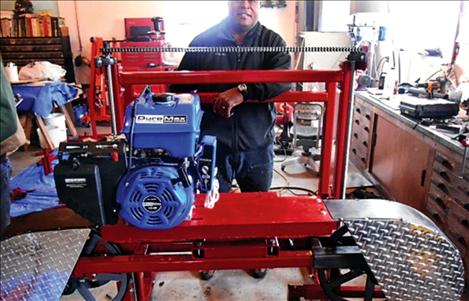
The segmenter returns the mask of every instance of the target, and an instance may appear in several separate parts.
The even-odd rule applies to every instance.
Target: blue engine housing
[[[190,94],[173,95],[169,94],[153,95],[147,88],[138,99],[130,104],[126,109],[123,132],[126,136],[129,146],[129,169],[119,182],[116,195],[117,202],[120,208],[119,215],[131,224],[139,228],[156,230],[173,228],[188,218],[197,192],[210,192],[214,187],[213,182],[215,170],[216,138],[211,136],[205,136],[200,139],[200,124],[203,113],[198,96]]]
[[[146,93],[140,97],[126,108],[123,132],[126,136],[127,140],[133,139],[132,143],[134,148],[143,149],[163,149],[169,152],[171,156],[181,158],[192,156],[194,155],[200,132],[200,124],[202,119],[203,113],[200,106],[199,96],[194,94],[182,94],[178,95],[168,94],[154,95],[150,93]]]
[[[174,184],[172,183],[173,179],[177,179],[178,175],[176,169],[172,167],[160,166],[144,166],[135,169],[125,175],[122,179],[117,191],[117,202],[121,205],[120,214],[124,219],[133,225],[141,228],[150,229],[167,229],[172,228],[184,221],[191,209],[194,199],[194,195],[192,187],[184,188],[181,182]]]

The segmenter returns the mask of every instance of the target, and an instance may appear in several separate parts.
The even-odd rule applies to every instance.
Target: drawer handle
[[[421,175],[421,179],[420,186],[423,187],[425,186],[426,176],[426,170],[422,170]]]
[[[449,192],[448,189],[443,183],[439,183],[437,186],[440,190],[446,194],[450,193]]]
[[[466,219],[465,219],[461,221],[461,224],[464,228],[469,229],[469,221]]]
[[[451,182],[451,180],[447,173],[443,171],[442,170],[439,174],[442,178],[448,182]]]
[[[439,215],[435,213],[433,215],[432,213],[432,217],[438,224],[442,224],[442,221]]]
[[[443,200],[442,199],[437,197],[436,199],[435,197],[435,201],[439,207],[441,207],[445,212],[447,209],[447,208]]]
[[[450,170],[453,170],[453,166],[452,165],[448,160],[444,159],[443,158],[442,162],[441,162],[443,166]]]

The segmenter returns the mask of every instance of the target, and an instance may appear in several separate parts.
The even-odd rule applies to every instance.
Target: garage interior
[[[372,300],[469,300],[469,4],[465,1],[347,1],[51,1],[1,0],[2,128],[6,134],[6,121],[12,119],[16,129],[1,142],[2,192],[2,230],[0,244],[1,300]],[[222,91],[206,91],[203,87],[227,86],[239,93],[243,102],[228,115],[251,133],[262,126],[262,115],[244,125],[240,109],[263,105],[272,112],[272,180],[267,190],[249,190],[235,178],[227,192],[221,192],[224,167],[218,158],[225,144],[222,127],[213,130],[204,118],[217,114]],[[257,22],[280,35],[286,44],[280,48],[269,45],[195,45],[190,42],[202,32],[225,20],[234,6],[250,16],[251,5],[258,10]],[[267,57],[285,52],[291,62],[287,71],[269,68],[181,69],[183,58],[211,59]],[[289,89],[269,99],[247,99],[253,90],[281,83],[289,85]],[[197,85],[195,89],[175,93],[176,85]],[[237,143],[246,138],[237,130],[231,137]]]

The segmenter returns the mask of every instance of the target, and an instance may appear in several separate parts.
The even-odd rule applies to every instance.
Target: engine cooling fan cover
[[[191,185],[185,189],[181,183],[172,184],[172,180],[179,178],[176,168],[168,166],[149,165],[137,168],[130,171],[122,178],[118,186],[116,195],[118,204],[120,204],[120,209],[119,213],[121,217],[134,226],[139,228],[156,230],[161,229],[169,229],[174,227],[184,221],[190,211],[194,198]]]

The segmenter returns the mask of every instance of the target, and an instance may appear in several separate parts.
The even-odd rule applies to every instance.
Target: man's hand
[[[218,114],[226,118],[230,118],[233,115],[232,110],[234,107],[240,104],[244,101],[243,95],[239,92],[237,88],[233,88],[220,93],[214,100],[213,107],[213,111]]]

